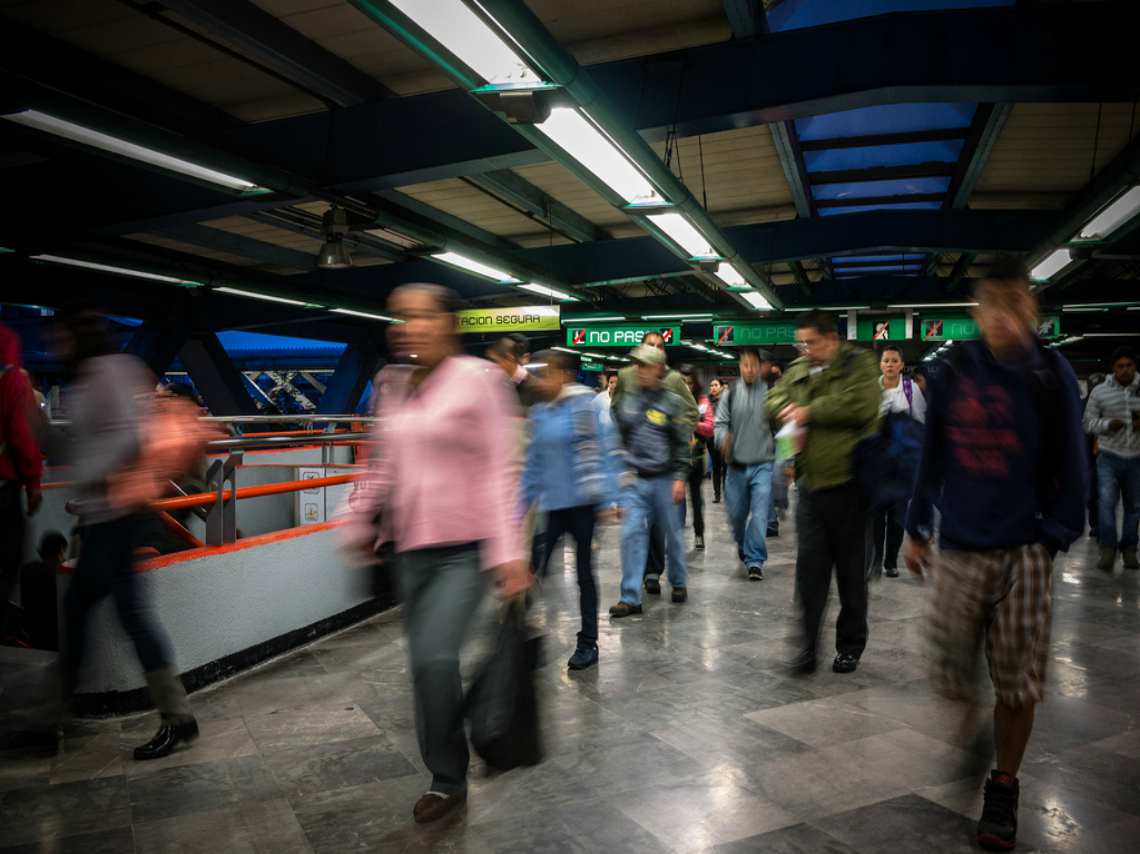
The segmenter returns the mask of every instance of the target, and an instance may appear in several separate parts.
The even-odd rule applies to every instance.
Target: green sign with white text
[[[771,320],[769,321],[748,321],[732,323],[719,323],[714,325],[714,341],[716,346],[766,346],[795,343],[796,322],[792,320]]]
[[[921,341],[974,340],[980,337],[977,323],[970,316],[955,316],[953,317],[922,317],[921,322]],[[1059,314],[1042,315],[1038,329],[1039,336],[1043,339],[1053,339],[1061,337],[1061,319]]]
[[[567,346],[587,348],[632,348],[640,344],[646,333],[653,332],[662,334],[666,347],[680,346],[681,326],[664,326],[647,324],[645,325],[596,325],[576,327],[567,327]]]

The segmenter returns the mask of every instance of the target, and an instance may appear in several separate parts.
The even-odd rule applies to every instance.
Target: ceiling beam
[[[807,176],[811,185],[867,182],[929,177],[951,177],[954,173],[955,164],[932,162],[920,164],[896,166],[881,166],[855,169],[820,171],[809,172]]]
[[[986,103],[978,106],[968,134],[967,141],[954,173],[945,203],[946,207],[957,209],[966,207],[981,176],[994,146],[1001,133],[1012,110],[1012,104],[998,104]]]
[[[802,152],[902,144],[908,144],[965,139],[969,132],[969,128],[950,128],[944,129],[862,135],[858,136],[827,138],[815,140],[801,140],[800,145]]]
[[[577,242],[587,242],[608,237],[602,229],[564,204],[554,199],[544,191],[510,170],[497,170],[464,178],[467,182],[500,201],[522,212],[551,229]]]
[[[793,122],[789,121],[772,123],[769,127],[781,166],[789,187],[799,218],[811,218],[816,212],[803,159],[798,143],[798,136]]]
[[[166,236],[183,243],[207,249],[230,253],[254,260],[262,264],[308,270],[314,266],[315,258],[309,254],[219,229],[197,224],[189,224],[166,229],[156,236]]]
[[[723,0],[724,11],[734,38],[741,39],[751,38],[768,33],[767,19],[762,0]]]
[[[315,43],[287,24],[247,0],[161,0],[163,9],[261,65],[265,66],[297,87],[335,106],[350,106],[392,94],[386,87],[345,60]]]
[[[942,193],[930,193],[928,194],[908,194],[885,196],[846,197],[838,199],[816,200],[815,203],[818,208],[836,208],[873,205],[882,205],[923,202],[941,202],[946,196]]]

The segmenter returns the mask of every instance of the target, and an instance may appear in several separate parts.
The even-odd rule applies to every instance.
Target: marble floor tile
[[[237,803],[270,800],[282,797],[281,787],[260,757],[254,756],[170,768],[130,778],[128,782],[132,815],[136,823],[206,812]]]
[[[0,792],[0,847],[108,830],[129,826],[133,817],[125,779],[118,777],[37,786]]]

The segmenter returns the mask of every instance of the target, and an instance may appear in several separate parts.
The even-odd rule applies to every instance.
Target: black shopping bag
[[[520,600],[507,606],[492,652],[468,692],[465,703],[465,715],[469,723],[471,742],[477,754],[494,770],[507,771],[517,767],[538,765],[542,758],[542,753],[537,698],[534,673],[541,660],[541,637],[532,635],[526,623],[525,610]]]

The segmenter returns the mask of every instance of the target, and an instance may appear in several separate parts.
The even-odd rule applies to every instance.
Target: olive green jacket
[[[676,370],[668,369],[663,381],[664,388],[680,397],[684,404],[683,422],[689,434],[695,429],[699,416],[699,411],[696,403],[683,376]],[[611,401],[611,411],[617,411],[621,397],[626,394],[633,393],[637,386],[636,365],[631,365],[620,370],[618,374],[618,382]]]
[[[810,361],[804,356],[792,362],[777,385],[768,394],[767,411],[774,420],[789,403],[810,407],[805,444],[796,458],[796,475],[806,488],[814,490],[840,486],[853,480],[853,450],[861,440],[873,434],[878,427],[881,397],[878,366],[872,354],[842,341],[835,359],[827,369],[812,376]]]

